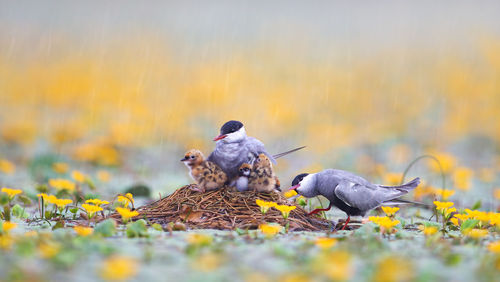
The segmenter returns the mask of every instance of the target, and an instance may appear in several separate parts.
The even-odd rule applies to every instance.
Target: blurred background
[[[409,177],[419,175],[426,181],[412,197],[435,197],[444,188],[456,191],[454,197],[488,201],[500,196],[497,180],[500,167],[500,1],[337,1],[161,1],[86,1],[81,3],[61,1],[0,1],[0,185],[31,187],[46,181],[46,174],[38,171],[62,163],[91,175],[110,192],[119,192],[129,185],[144,183],[156,193],[165,194],[190,181],[186,168],[178,161],[187,149],[199,147],[207,156],[215,146],[213,139],[225,121],[235,119],[244,122],[248,134],[262,140],[271,153],[277,153],[306,144],[306,149],[280,159],[276,171],[284,186],[288,186],[293,176],[301,172],[313,172],[332,167],[351,170],[376,182],[395,184],[401,181],[402,173],[412,160],[423,154],[432,154],[440,161],[446,181],[443,188],[441,171],[432,159],[424,159],[411,168]]]

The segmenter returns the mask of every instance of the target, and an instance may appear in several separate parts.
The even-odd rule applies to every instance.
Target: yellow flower
[[[5,159],[0,159],[0,171],[6,174],[13,174],[15,171],[15,165],[11,162]]]
[[[391,218],[387,217],[370,216],[369,219],[372,223],[373,222],[379,226],[380,226],[382,234],[383,233],[389,233],[393,230],[391,229],[400,223],[400,221],[398,220],[392,220]]]
[[[23,192],[22,190],[18,189],[14,189],[3,187],[0,191],[6,193],[9,197],[10,201],[11,200],[17,195]]]
[[[81,226],[74,226],[74,231],[80,236],[85,237],[92,234],[93,232],[93,228]]]
[[[130,202],[131,203],[134,203],[133,195],[131,193],[127,193],[124,195],[120,195],[117,197],[117,201],[123,206],[128,206]]]
[[[469,190],[470,188],[470,182],[472,175],[473,171],[469,169],[464,167],[460,167],[455,170],[453,177],[454,184],[457,189],[464,190]]]
[[[322,249],[329,249],[335,245],[336,245],[337,241],[335,238],[323,237],[317,237],[315,241],[315,245]]]
[[[116,210],[122,217],[123,220],[126,221],[135,216],[139,215],[139,212],[137,211],[132,211],[127,208],[117,207]]]
[[[469,219],[469,215],[465,214],[456,214],[455,213],[454,218],[456,218],[463,222],[464,221],[468,219]]]
[[[69,167],[67,163],[59,162],[55,162],[57,163],[53,163],[52,168],[56,173],[63,174],[67,172]]]
[[[289,190],[285,192],[284,195],[286,198],[290,198],[298,194],[295,190]]]
[[[269,208],[276,206],[276,203],[272,202],[265,201],[258,199],[257,198],[256,203],[261,209],[261,213],[264,214],[269,210]]]
[[[200,271],[208,272],[212,272],[216,270],[222,263],[221,255],[214,253],[204,253],[199,256],[193,261],[193,268]]]
[[[291,211],[297,208],[296,207],[296,206],[279,205],[275,204],[274,207],[281,212],[284,219],[286,219],[288,218]]]
[[[42,194],[37,194],[37,197],[43,198],[44,202],[44,205],[50,204],[54,204],[56,203],[58,199],[53,195],[48,195],[44,193],[40,193]]]
[[[124,280],[129,279],[136,275],[138,268],[138,264],[136,260],[132,258],[128,257],[120,256],[113,256],[104,261],[100,269],[100,274],[103,279],[115,281],[120,280]]]
[[[496,226],[500,227],[500,213],[490,213],[490,224],[493,225],[498,225]]]
[[[200,246],[206,246],[210,245],[213,241],[213,237],[209,235],[205,234],[197,233],[191,233],[193,234],[189,234],[186,240],[188,243],[188,244]]]
[[[497,242],[493,242],[489,244],[488,245],[488,250],[494,253],[500,253],[500,241],[495,241]]]
[[[101,211],[104,209],[102,208],[94,205],[86,204],[82,204],[82,206],[86,211],[90,219],[91,218],[92,218],[96,212]]]
[[[347,280],[352,276],[353,270],[351,260],[351,256],[348,252],[344,251],[332,251],[328,252],[321,252],[312,262],[312,266],[311,266],[315,273],[320,273],[325,275],[329,280],[338,281],[343,281]]]
[[[104,200],[96,199],[89,199],[84,202],[87,203],[93,204],[97,206],[105,205],[109,204],[109,202]]]
[[[395,207],[383,206],[381,207],[385,214],[390,217],[395,215],[395,213],[401,208]]]
[[[81,172],[77,170],[73,170],[71,174],[72,178],[76,181],[80,183],[82,183],[86,180],[87,176],[82,173]]]
[[[435,194],[435,190],[437,190],[433,187],[428,185],[420,184],[414,191],[414,198],[417,200],[419,200],[426,196],[433,195]]]
[[[459,222],[457,218],[453,217],[454,218],[450,218],[450,220],[455,226],[459,226]]]
[[[438,153],[433,155],[439,160],[442,169],[445,174],[449,173],[454,167],[456,162],[455,157],[449,154],[445,153]],[[438,164],[437,164],[435,160],[430,160],[430,166],[431,170],[437,173],[441,173],[440,168]]]
[[[453,206],[455,204],[452,202],[445,202],[436,201],[432,202],[436,205],[436,209],[439,210],[441,210],[449,208]]]
[[[3,222],[2,223],[2,228],[3,232],[7,233],[11,230],[17,227],[17,224],[15,223],[13,223],[9,221],[5,221]]]
[[[47,242],[49,243],[44,243],[39,246],[38,249],[42,258],[49,259],[53,257],[58,254],[61,248],[61,247],[59,244],[51,242]]]
[[[438,230],[438,228],[434,226],[423,226],[422,231],[425,236],[429,236],[435,234]]]
[[[447,216],[451,213],[456,211],[456,208],[450,208],[455,204],[452,202],[445,202],[435,201],[433,202],[436,206],[436,210],[437,210],[444,215]]]
[[[75,185],[72,181],[65,179],[50,179],[48,184],[58,190],[65,190],[70,191],[70,192],[75,190]]]
[[[479,239],[484,237],[488,235],[488,230],[482,229],[467,229],[463,231],[463,234],[467,236],[475,239]]]
[[[374,282],[399,281],[412,281],[414,277],[414,272],[413,265],[408,261],[402,258],[396,257],[388,257],[378,262],[377,266],[375,268],[376,270],[373,279]]]
[[[104,170],[101,170],[97,172],[97,179],[98,177],[99,181],[104,182],[109,182],[109,181],[111,177],[109,172]]]
[[[0,237],[0,249],[3,250],[9,250],[12,246],[14,244],[14,240],[11,236],[5,235],[1,236]]]
[[[465,213],[466,212],[468,217],[474,219],[479,220],[483,222],[488,222],[490,219],[490,217],[488,213],[476,210],[465,209]]]
[[[498,200],[500,200],[500,188],[496,188],[494,192],[494,197]]]
[[[63,208],[67,205],[72,203],[73,201],[70,199],[58,199],[54,197],[56,199],[49,199],[49,201],[53,204],[54,204],[59,208]]]
[[[440,197],[443,199],[441,200],[446,200],[450,197],[455,194],[455,192],[454,190],[440,189],[436,189],[435,191],[435,195]]]
[[[402,177],[402,173],[386,173],[384,176],[384,184],[387,185],[398,185],[401,183]]]
[[[271,237],[275,235],[281,231],[282,230],[282,226],[275,224],[262,224],[258,226],[260,227],[259,228],[262,233],[269,237]]]
[[[479,179],[484,182],[490,183],[494,181],[496,176],[494,170],[490,168],[482,168],[479,172]]]

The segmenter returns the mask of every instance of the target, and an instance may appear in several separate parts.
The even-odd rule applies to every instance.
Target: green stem
[[[11,220],[10,207],[10,203],[4,206],[4,217],[5,221],[9,221]]]
[[[433,160],[438,164],[440,171],[442,179],[442,189],[445,189],[445,174],[443,170],[442,166],[440,162],[435,156],[431,155],[422,155],[418,157],[411,162],[404,171],[403,174],[401,181],[401,184],[404,184],[405,178],[407,174],[414,164],[415,164],[422,159],[428,158]]]

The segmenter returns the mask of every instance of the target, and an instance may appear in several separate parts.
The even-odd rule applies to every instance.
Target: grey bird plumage
[[[411,202],[398,199],[419,185],[420,179],[416,178],[405,184],[398,186],[388,186],[371,183],[365,179],[352,173],[346,171],[334,169],[328,169],[318,173],[310,174],[301,174],[297,176],[292,183],[292,188],[305,197],[312,197],[320,195],[324,196],[330,201],[330,205],[328,209],[321,209],[316,211],[324,210],[328,210],[332,205],[344,211],[349,216],[363,216],[369,211],[382,205],[391,205],[407,203]]]
[[[239,167],[244,163],[253,163],[253,161],[259,154],[263,153],[270,158],[273,163],[276,163],[275,158],[266,151],[263,143],[255,138],[247,136],[245,129],[242,123],[238,121],[229,121],[223,125],[220,131],[220,135],[213,140],[217,141],[215,150],[209,155],[208,160],[217,164],[227,175],[229,179],[234,179],[238,174]]]

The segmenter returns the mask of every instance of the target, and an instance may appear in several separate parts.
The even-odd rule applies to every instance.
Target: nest
[[[140,213],[134,220],[145,218],[151,223],[157,223],[163,225],[170,223],[182,222],[190,229],[208,229],[233,230],[237,228],[244,229],[256,229],[261,223],[277,223],[283,226],[288,222],[290,231],[322,231],[331,229],[331,222],[316,216],[308,216],[306,211],[299,207],[291,211],[287,221],[279,211],[273,208],[269,209],[266,214],[262,214],[259,207],[256,203],[256,199],[275,202],[281,205],[290,203],[281,195],[275,192],[269,193],[259,193],[251,191],[245,192],[239,192],[227,187],[213,191],[202,193],[193,190],[194,184],[185,186],[177,190],[172,194],[155,202],[141,207],[136,210]],[[120,215],[113,215],[113,217],[118,219]]]

